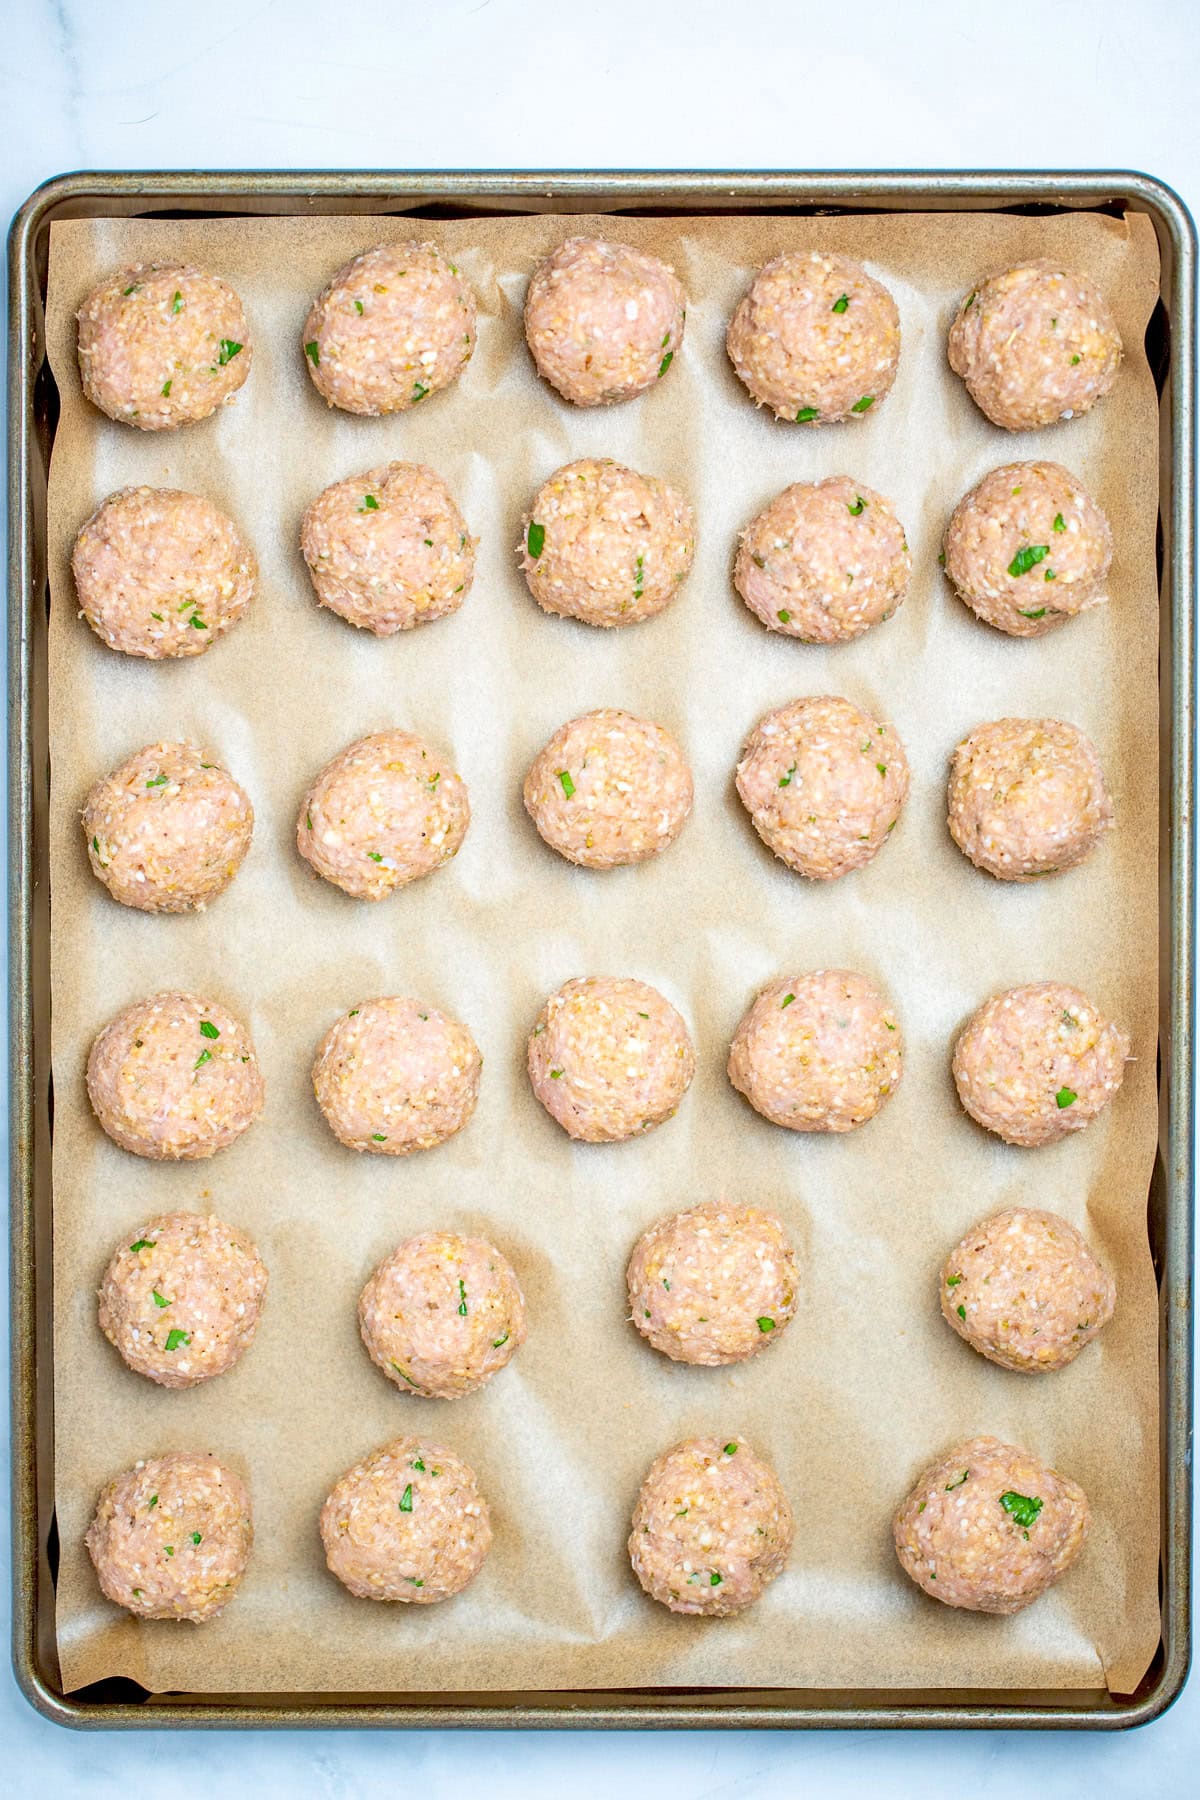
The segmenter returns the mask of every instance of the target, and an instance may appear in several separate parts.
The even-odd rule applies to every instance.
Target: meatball
[[[412,1435],[391,1441],[354,1466],[338,1481],[321,1510],[320,1530],[330,1571],[358,1598],[430,1605],[456,1594],[475,1577],[487,1555],[492,1539],[489,1511],[471,1468],[446,1447]]]
[[[163,992],[126,1006],[101,1032],[92,1045],[87,1064],[87,1092],[100,1125],[118,1145],[136,1155],[156,1160],[201,1160],[232,1144],[257,1118],[264,1104],[264,1085],[253,1044],[246,1027],[220,1004],[185,993]]]
[[[846,1132],[871,1120],[901,1081],[904,1039],[894,1013],[881,991],[863,975],[837,969],[779,978],[762,990],[738,1026],[728,1058],[728,1079],[765,1119],[789,1129],[808,1132]]]
[[[398,1388],[421,1396],[452,1400],[476,1391],[504,1367],[526,1339],[524,1301],[515,1273],[506,1258],[488,1241],[444,1231],[428,1232],[404,1242],[377,1267],[360,1294],[358,1312],[361,1335],[373,1362]]]
[[[655,477],[642,475],[609,459],[587,458],[560,468],[539,490],[524,520],[520,545],[521,567],[534,600],[547,612],[604,627],[634,624],[657,615],[670,603],[691,567],[694,551],[694,518],[690,505],[676,489]]]
[[[151,660],[200,655],[243,617],[256,591],[257,560],[231,519],[202,496],[177,490],[130,487],[111,494],[80,529],[71,558],[81,615],[110,649]]]
[[[746,1204],[710,1202],[658,1221],[636,1243],[626,1272],[632,1322],[653,1347],[675,1360],[707,1367],[744,1361],[774,1342],[795,1313],[798,1278],[796,1259],[783,1224],[773,1213]]]
[[[786,1497],[773,1469],[742,1441],[702,1438],[685,1441],[659,1456],[649,1469],[636,1501],[628,1547],[633,1569],[646,1593],[675,1613],[726,1617],[754,1603],[785,1566],[793,1539],[793,1517]]]
[[[888,499],[848,476],[834,476],[821,481],[790,485],[741,534],[734,570],[734,586],[749,609],[770,630],[816,643],[846,642],[891,616],[903,600],[912,568],[905,534]]]
[[[105,1597],[137,1616],[149,1619],[186,1619],[198,1624],[217,1615],[227,1605],[244,1575],[253,1541],[250,1500],[243,1482],[232,1470],[207,1454],[176,1451],[140,1462],[104,1486],[85,1541]]]
[[[899,1562],[911,1579],[933,1598],[953,1607],[996,1614],[1014,1614],[1037,1599],[1074,1564],[1083,1546],[1090,1522],[1089,1504],[1081,1488],[1028,1452],[984,1435],[958,1445],[925,1470],[894,1516],[893,1535]]]
[[[1041,259],[987,277],[960,305],[949,334],[948,357],[952,369],[962,377],[974,402],[994,424],[1012,431],[1035,429],[1086,412],[1114,386],[1122,354],[1121,336],[1105,300],[1090,279],[1067,272],[1053,260]]]
[[[110,418],[148,431],[169,430],[208,418],[220,407],[231,402],[249,375],[252,354],[246,317],[239,297],[223,280],[186,265],[140,263],[114,273],[90,292],[78,314],[78,356],[84,395]]]
[[[896,823],[908,791],[910,770],[898,733],[843,698],[823,696],[792,701],[765,716],[751,733],[737,767],[735,786],[761,840],[789,867],[809,879],[830,881],[872,861]]]
[[[401,729],[366,736],[346,748],[322,769],[302,802],[297,823],[297,848],[318,874],[353,897],[375,901],[438,869],[458,852],[470,822],[470,809],[465,782],[421,737]]]
[[[472,585],[477,539],[472,538],[447,486],[434,471],[420,464],[391,462],[327,487],[309,506],[302,521],[301,548],[320,604],[356,626],[384,637],[456,612]]]
[[[405,411],[455,381],[471,358],[476,338],[476,306],[474,294],[457,269],[431,241],[376,246],[340,268],[313,304],[304,326],[302,341],[310,378],[328,404],[358,415],[377,416]]]
[[[154,1217],[136,1229],[113,1253],[99,1288],[99,1325],[133,1371],[169,1388],[190,1388],[233,1367],[254,1338],[265,1299],[268,1272],[248,1235],[214,1217],[178,1211]]]
[[[727,351],[737,373],[757,404],[770,406],[778,419],[819,425],[861,417],[887,396],[895,380],[900,352],[900,320],[892,294],[858,263],[839,255],[797,251],[781,253],[761,269],[735,311],[727,332]]]
[[[695,1055],[686,1024],[674,1007],[654,987],[632,978],[590,977],[570,980],[546,1001],[528,1039],[527,1058],[530,1080],[536,1097],[571,1137],[589,1143],[615,1142],[642,1135],[674,1115],[694,1075]]]
[[[992,471],[958,503],[945,534],[943,563],[961,598],[983,621],[1015,637],[1037,637],[1102,600],[1112,556],[1112,533],[1106,516],[1073,475],[1055,462],[1010,463]]]
[[[1022,1374],[1065,1368],[1109,1321],[1115,1307],[1116,1289],[1112,1277],[1096,1261],[1085,1239],[1069,1222],[1052,1212],[1014,1207],[998,1213],[971,1230],[951,1252],[941,1271],[939,1287],[943,1316],[958,1335],[990,1361]]]
[[[119,903],[147,912],[174,913],[201,910],[230,884],[250,846],[255,814],[247,794],[227,771],[194,744],[160,742],[138,750],[89,792],[81,816],[92,871]]]
[[[1087,858],[1114,823],[1113,805],[1095,747],[1080,729],[1062,721],[1006,718],[979,726],[957,745],[952,761],[948,792],[948,826],[954,841],[975,866],[1001,880],[1022,882],[1071,869]]]
[[[663,727],[620,710],[602,709],[568,722],[557,730],[533,762],[524,782],[524,805],[545,843],[572,862],[594,870],[645,861],[673,844],[690,813],[693,800],[693,775],[678,742]]]
[[[1043,982],[1007,990],[989,1000],[970,1018],[955,1046],[952,1068],[960,1100],[972,1118],[1010,1144],[1029,1148],[1053,1142],[1089,1125],[1119,1090],[1131,1049],[1130,1035],[1121,1027],[1105,1019],[1081,991],[1061,983]]]
[[[671,266],[624,244],[574,236],[566,241],[540,266],[530,281],[525,308],[525,333],[538,371],[565,399],[583,408],[635,398],[666,374],[683,340],[686,296]]]
[[[455,1018],[417,999],[393,997],[363,1002],[336,1022],[322,1041],[311,1072],[315,1095],[328,1125],[340,1142],[352,1150],[400,1157],[441,1144],[470,1120],[477,1101],[482,1059],[469,1030]]]

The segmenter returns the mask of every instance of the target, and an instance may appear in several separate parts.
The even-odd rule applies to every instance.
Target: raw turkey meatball
[[[945,534],[943,557],[946,571],[964,602],[985,622],[1019,638],[1039,636],[1102,600],[1112,556],[1112,534],[1107,518],[1076,478],[1059,464],[1045,462],[1007,464],[992,471],[958,503]]]
[[[156,1160],[201,1160],[232,1144],[257,1118],[264,1103],[264,1085],[253,1044],[244,1025],[218,1003],[184,993],[162,992],[128,1006],[104,1028],[92,1045],[87,1064],[87,1092],[100,1125],[117,1144],[136,1155]]]
[[[675,1008],[652,986],[632,978],[588,977],[569,981],[546,1001],[531,1032],[527,1051],[528,1071],[535,1096],[572,1138],[591,1143],[615,1142],[642,1135],[674,1115],[694,1075],[695,1055],[686,1024]]]
[[[482,1059],[469,1030],[456,1019],[421,1000],[393,997],[365,1001],[338,1020],[323,1039],[312,1069],[313,1090],[323,1115],[338,1140],[352,1150],[398,1157],[439,1145],[460,1130],[472,1116],[477,1101]]]
[[[220,407],[231,402],[249,374],[252,354],[246,317],[239,297],[223,280],[186,265],[140,263],[116,272],[91,291],[78,314],[78,356],[84,393],[91,402],[111,418],[147,431],[168,430],[208,418]]]
[[[458,1593],[477,1575],[493,1541],[489,1513],[472,1469],[447,1448],[419,1437],[399,1437],[355,1465],[338,1481],[321,1510],[320,1530],[329,1569],[356,1598],[430,1605]]]
[[[900,320],[892,294],[859,264],[840,255],[798,251],[782,253],[762,268],[735,311],[727,332],[727,351],[739,377],[758,405],[768,405],[778,419],[813,424],[836,422],[864,416],[889,393],[896,376],[900,352]]]
[[[675,1360],[707,1367],[744,1361],[775,1341],[794,1315],[798,1277],[796,1259],[782,1222],[772,1213],[751,1205],[713,1201],[658,1221],[636,1243],[626,1272],[632,1322],[653,1347]]]
[[[1011,1144],[1029,1148],[1053,1142],[1089,1125],[1119,1090],[1132,1047],[1128,1032],[1105,1018],[1081,991],[1061,983],[1042,982],[1008,990],[985,1002],[968,1022],[956,1044],[951,1066],[961,1102],[973,1119]]]
[[[99,1325],[132,1370],[168,1388],[190,1388],[233,1367],[254,1338],[264,1303],[268,1272],[248,1235],[213,1216],[176,1212],[156,1216],[137,1228],[113,1253],[99,1289]]]
[[[1105,300],[1089,279],[1066,271],[1053,260],[1040,259],[988,277],[962,301],[949,333],[948,354],[951,367],[962,377],[975,403],[994,424],[1013,431],[1030,430],[1084,413],[1112,389],[1123,353],[1120,333]]]
[[[525,332],[538,372],[568,401],[586,408],[635,398],[666,374],[683,339],[686,296],[671,266],[623,244],[577,237],[568,239],[536,271],[530,283],[525,306]]]
[[[417,463],[391,462],[327,487],[309,506],[302,521],[301,548],[320,604],[358,627],[384,637],[456,612],[473,582],[476,545],[445,483],[433,470]]]
[[[426,1397],[456,1399],[479,1389],[507,1364],[526,1338],[524,1302],[517,1278],[507,1259],[487,1240],[443,1231],[425,1233],[403,1243],[377,1267],[361,1292],[358,1310],[360,1333],[374,1364],[402,1391]]]
[[[1110,1320],[1115,1306],[1115,1282],[1096,1260],[1084,1238],[1068,1221],[1049,1211],[1011,1207],[973,1228],[949,1254],[941,1272],[939,1286],[943,1316],[959,1336],[990,1361],[1017,1372],[1034,1373],[1065,1368]]]
[[[466,785],[450,765],[413,732],[393,730],[370,735],[347,747],[320,772],[301,805],[297,825],[297,848],[317,873],[354,898],[381,900],[410,882],[432,873],[456,854],[466,834],[470,813]]]
[[[734,570],[734,584],[749,610],[771,630],[819,644],[848,641],[890,617],[903,600],[912,569],[904,530],[889,501],[847,475],[788,487],[744,529],[740,539]]]
[[[524,520],[519,550],[522,571],[534,598],[544,611],[599,626],[626,626],[655,616],[669,604],[691,567],[694,550],[694,519],[691,507],[676,489],[655,477],[642,475],[609,459],[587,458],[560,468],[541,488]]]
[[[244,1483],[229,1467],[206,1454],[177,1451],[140,1462],[104,1486],[85,1541],[105,1597],[137,1616],[148,1619],[186,1619],[198,1624],[217,1615],[230,1602],[244,1574],[254,1540],[250,1502]]]
[[[763,989],[737,1028],[728,1059],[729,1080],[764,1118],[790,1129],[808,1132],[846,1132],[871,1120],[901,1081],[904,1043],[896,1016],[881,991],[865,977],[849,971],[832,970],[780,978]]]
[[[340,268],[314,303],[305,322],[302,340],[310,378],[328,404],[358,415],[375,416],[405,411],[455,381],[471,357],[476,339],[476,304],[472,289],[434,242],[412,242],[374,247]]]
[[[588,868],[601,869],[643,861],[666,849],[677,838],[692,808],[693,782],[690,768],[676,739],[660,725],[619,710],[602,709],[568,722],[557,730],[530,766],[523,789],[524,805],[544,841],[568,860]]]
[[[751,733],[737,767],[735,786],[762,841],[789,867],[809,879],[830,881],[872,861],[896,823],[908,791],[909,773],[905,752],[896,731],[842,698],[823,696],[793,701],[765,716]]]
[[[633,1569],[646,1593],[676,1613],[726,1617],[754,1603],[784,1568],[792,1544],[793,1520],[788,1501],[772,1468],[742,1441],[701,1438],[685,1441],[656,1459],[644,1480],[635,1507],[628,1547]]]
[[[898,1557],[906,1574],[931,1597],[955,1608],[1010,1615],[1035,1601],[1074,1564],[1084,1544],[1091,1514],[1083,1490],[1031,1453],[984,1435],[959,1445],[926,1469],[895,1515],[892,1530]]]
[[[177,490],[131,487],[112,493],[80,529],[72,554],[72,568],[81,614],[110,649],[153,660],[199,655],[242,618],[256,592],[257,560],[231,519],[202,496]]]
[[[1075,726],[1058,720],[1006,718],[979,726],[957,745],[952,761],[948,793],[948,826],[956,844],[977,867],[1001,880],[1026,881],[1073,868],[1088,857],[1114,823],[1113,805],[1097,753],[1089,738]]]
[[[90,790],[81,816],[92,871],[119,903],[147,912],[172,913],[201,910],[230,884],[249,849],[255,816],[247,793],[210,755],[191,743],[160,743],[144,746]]]

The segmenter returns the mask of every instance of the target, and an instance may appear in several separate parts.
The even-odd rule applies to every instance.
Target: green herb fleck
[[[946,555],[944,550],[939,553],[938,561],[940,567],[945,568],[946,564]]]
[[[355,307],[356,311],[359,316],[363,316],[364,309],[361,300],[355,299],[353,303]]]
[[[720,1573],[714,1570],[710,1576],[710,1585],[714,1587],[721,1584],[723,1578]]]
[[[1043,1500],[1036,1496],[1025,1496],[1012,1491],[1007,1491],[1000,1496],[1000,1505],[1028,1535],[1028,1528],[1034,1525],[1043,1506]]]
[[[723,1449],[723,1453],[728,1456],[735,1454],[738,1448],[738,1443],[735,1441],[726,1444]]]
[[[853,516],[860,516],[865,509],[866,504],[860,494],[856,496],[856,500],[854,504],[847,503],[849,512]]]
[[[966,1316],[965,1307],[960,1303],[955,1310],[960,1319],[965,1322]]]
[[[161,397],[169,397],[172,385],[171,379],[168,379],[164,384],[161,390]]]
[[[466,1291],[463,1279],[460,1277],[458,1280],[459,1296],[458,1315],[466,1317],[468,1310],[466,1300]]]
[[[550,1069],[550,1075],[551,1079],[558,1079],[562,1077],[564,1073],[564,1069],[558,1068],[560,1069]]]
[[[792,991],[786,994],[781,1003],[781,1011],[794,1002],[796,996]]]
[[[168,1332],[165,1346],[166,1352],[173,1352],[183,1345],[187,1346],[190,1342],[190,1334],[178,1328],[174,1328]]]
[[[1008,567],[1008,574],[1014,578],[1023,576],[1044,559],[1049,550],[1049,545],[1026,545],[1019,549]]]
[[[311,832],[313,829],[313,823],[311,815],[311,811],[306,811],[306,824],[307,830]]]
[[[376,851],[371,851],[367,853],[369,859],[377,863],[383,863],[383,854]]]
[[[202,1020],[199,1025],[199,1029],[202,1036],[212,1041],[219,1039],[220,1035],[219,1029],[209,1020]]]
[[[797,764],[793,763],[789,768],[785,775],[779,779],[778,785],[782,788],[790,785],[792,778],[795,773]]]
[[[876,765],[877,771],[881,777],[886,777],[887,771],[887,765],[882,763],[877,762]]]
[[[1076,1092],[1065,1086],[1057,1090],[1056,1102],[1059,1109],[1063,1110],[1074,1104],[1078,1097]]]
[[[172,315],[176,315],[182,310],[183,304],[182,296],[180,291],[176,290],[174,294],[171,309]]]
[[[848,308],[849,302],[849,296],[844,293],[833,303],[831,311],[838,314],[845,313]]]
[[[1060,511],[1055,517],[1052,528],[1054,532],[1061,533],[1066,530],[1065,519]]]
[[[756,1322],[760,1332],[765,1334],[775,1329],[775,1322],[773,1318],[764,1316],[757,1318]]]
[[[417,1385],[410,1375],[393,1360],[390,1359],[390,1365],[401,1377],[405,1382],[414,1387]]]
[[[959,1273],[947,1278],[946,1285],[951,1288],[962,1283],[963,1277]]]
[[[168,1307],[171,1303],[168,1299],[161,1295],[156,1289],[152,1289],[152,1297],[157,1307],[162,1308]]]
[[[159,1495],[156,1493],[150,1497],[147,1508],[152,1509],[158,1505]]]
[[[199,630],[204,630],[208,629],[206,622],[201,619],[198,614],[193,613],[189,621],[190,626]]]
[[[195,1071],[212,1060],[211,1053],[206,1047],[201,1052],[193,1066]]]
[[[362,503],[357,510],[361,513],[372,511],[379,510],[379,504],[377,499],[373,495],[365,494]]]
[[[1031,620],[1037,620],[1044,617],[1047,609],[1043,607],[1041,608],[1028,610],[1022,609],[1018,609],[1020,615]]]
[[[147,788],[154,788],[168,784],[168,777],[164,774],[159,774],[158,776],[148,779],[145,784]]]
[[[202,1534],[198,1531],[194,1531],[191,1535],[191,1540],[194,1546],[198,1546],[202,1540]]]
[[[635,559],[635,577],[634,598],[641,598],[644,590],[644,557],[640,553]]]
[[[152,611],[150,616],[158,622],[163,622],[163,615],[160,613]]]
[[[227,339],[222,339],[220,344],[219,365],[225,366],[241,352],[243,345],[235,341]]]
[[[977,292],[972,292],[967,299],[963,307],[964,314],[974,304],[977,298]]]
[[[1048,568],[1045,572],[1044,579],[1048,582],[1056,579],[1056,572]]]
[[[320,357],[318,344],[316,339],[305,344],[304,348],[306,356],[310,359],[314,367],[319,367],[320,363]]]
[[[175,1550],[173,1544],[164,1546],[166,1557],[173,1557]]]
[[[406,1487],[402,1496],[399,1502],[399,1510],[402,1512],[411,1513],[413,1509],[413,1494],[412,1485],[410,1482]]]
[[[379,1142],[387,1142],[386,1134],[373,1133],[372,1136],[372,1141]]]
[[[867,395],[862,397],[852,405],[851,411],[858,414],[865,413],[874,404],[875,396]]]
[[[568,799],[573,797],[576,790],[575,785],[569,771],[561,770],[558,775],[564,795]]]
[[[818,409],[812,406],[807,406],[798,410],[796,417],[796,422],[810,422],[817,419],[819,415]]]
[[[789,623],[791,619],[791,614],[789,610],[785,609],[780,609],[777,614],[779,621],[785,624]]]
[[[673,358],[673,352],[668,350],[660,362],[658,373],[659,378],[663,377],[671,365]]]
[[[425,1472],[425,1465],[423,1460],[419,1457],[411,1461],[409,1466],[421,1472]]]
[[[412,403],[415,404],[427,396],[430,390],[427,386],[418,381],[414,381],[413,388]]]
[[[545,538],[545,526],[536,521],[531,521],[528,528],[527,537],[527,545],[528,553],[535,561],[539,559],[543,553]]]
[[[154,1247],[154,1241],[144,1238],[140,1238],[130,1246],[131,1252],[136,1253],[145,1248],[149,1248]]]
[[[424,1584],[423,1578],[411,1577],[406,1576],[404,1579],[416,1588],[422,1588]]]
[[[1072,356],[1071,361],[1072,366],[1078,365],[1081,359],[1079,355],[1077,354]]]
[[[137,291],[140,284],[134,283],[125,288],[123,291],[123,296],[127,297]]]
[[[501,1337],[492,1341],[492,1348],[499,1348],[508,1342],[510,1334],[507,1330]]]

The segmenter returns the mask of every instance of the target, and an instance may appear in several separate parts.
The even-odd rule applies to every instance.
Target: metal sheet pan
[[[1194,982],[1195,738],[1195,517],[1196,241],[1187,208],[1163,183],[1136,173],[884,172],[835,174],[711,172],[274,173],[65,175],[38,189],[15,217],[9,243],[9,692],[12,1362],[15,1673],[30,1703],[56,1722],[81,1728],[411,1726],[563,1727],[1039,1727],[1113,1729],[1144,1723],[1164,1711],[1181,1691],[1190,1658],[1193,1153],[1191,1042]],[[54,1510],[49,1176],[53,1111],[49,1048],[46,484],[58,399],[44,356],[43,315],[50,224],[69,217],[343,213],[451,216],[521,212],[817,213],[932,209],[1044,212],[1070,208],[1148,214],[1163,255],[1161,296],[1146,339],[1160,394],[1160,640],[1162,760],[1160,1134],[1146,1212],[1160,1291],[1162,1642],[1138,1693],[748,1689],[294,1696],[148,1694],[129,1681],[106,1682],[65,1697],[58,1676],[52,1619],[57,1540]]]

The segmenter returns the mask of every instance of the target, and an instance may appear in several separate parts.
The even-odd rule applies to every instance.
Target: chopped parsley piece
[[[410,1482],[406,1487],[402,1496],[399,1502],[399,1511],[404,1512],[411,1513],[413,1509],[413,1496],[412,1485]]]
[[[1045,572],[1044,579],[1048,582],[1057,578],[1054,570],[1048,568]]]
[[[363,316],[364,309],[361,300],[355,299],[353,303],[357,313],[359,316]]]
[[[411,1467],[421,1472],[425,1472],[425,1465],[423,1460],[419,1457],[412,1460],[410,1464]]]
[[[959,1273],[947,1278],[946,1284],[948,1288],[961,1284],[963,1277]]]
[[[1079,355],[1077,354],[1072,356],[1071,361],[1072,366],[1078,365],[1081,359]]]
[[[796,422],[811,422],[819,417],[818,409],[812,406],[808,406],[800,408],[796,415]]]
[[[643,1019],[648,1019],[650,1015],[646,1012],[638,1010],[637,1016]]]
[[[379,510],[379,504],[377,499],[373,495],[367,494],[363,498],[362,504],[356,509],[361,513],[372,511]]]
[[[306,356],[310,359],[314,367],[319,367],[320,363],[320,357],[318,344],[316,339],[305,344],[304,348]]]
[[[190,1342],[190,1334],[178,1328],[173,1328],[168,1333],[165,1345],[166,1352],[174,1352],[182,1345],[187,1346]]]
[[[198,1531],[194,1531],[191,1535],[191,1540],[194,1545],[198,1546],[202,1540],[202,1534]]]
[[[148,1509],[152,1509],[158,1504],[159,1496],[156,1492],[150,1498],[148,1504]]]
[[[164,384],[161,390],[161,397],[168,397],[171,390],[172,382],[170,377]]]
[[[960,1477],[956,1480],[950,1483],[946,1484],[944,1491],[949,1492],[953,1491],[965,1483],[969,1476],[969,1469],[965,1469]]]
[[[372,851],[367,853],[369,859],[377,863],[383,863],[383,858],[382,853]]]
[[[728,1456],[735,1454],[738,1448],[738,1443],[735,1441],[726,1444],[723,1449],[723,1453]]]
[[[204,630],[208,628],[206,622],[201,619],[198,614],[193,613],[188,623],[194,628],[200,630]]]
[[[307,830],[311,832],[313,829],[313,823],[311,815],[311,811],[306,811],[306,824]]]
[[[506,1330],[501,1337],[492,1341],[492,1347],[499,1348],[503,1346],[509,1339],[510,1333]]]
[[[786,624],[790,622],[791,614],[789,610],[785,609],[779,609],[777,616],[780,622]]]
[[[176,290],[174,294],[171,309],[172,315],[176,315],[182,310],[183,304],[182,296],[180,291]]]
[[[210,1020],[201,1020],[199,1027],[201,1035],[207,1039],[215,1041],[220,1038],[220,1031]]]
[[[977,292],[972,292],[967,299],[963,307],[964,314],[974,304],[977,297]]]
[[[1037,620],[1044,617],[1047,609],[1043,607],[1041,608],[1028,610],[1022,609],[1018,609],[1020,615],[1031,620]]]
[[[379,1142],[387,1142],[386,1134],[373,1133],[372,1136],[372,1141]]]
[[[1063,1087],[1056,1092],[1056,1102],[1059,1109],[1063,1110],[1074,1104],[1078,1097],[1076,1092],[1067,1087]]]
[[[406,1576],[404,1579],[416,1588],[422,1588],[424,1584],[423,1578],[411,1577]]]
[[[721,1584],[723,1578],[720,1573],[714,1570],[710,1576],[710,1585],[714,1587]]]
[[[848,308],[849,302],[849,298],[847,294],[843,293],[833,304],[831,308],[832,312],[840,314],[845,313]]]
[[[168,1307],[171,1303],[168,1299],[161,1295],[156,1289],[152,1289],[152,1297],[157,1307],[162,1308]]]
[[[164,774],[159,774],[158,776],[148,779],[145,784],[147,788],[155,788],[167,784],[169,778]]]
[[[531,521],[528,528],[527,537],[527,547],[529,555],[535,560],[539,560],[543,552],[545,539],[545,527],[537,521]]]
[[[789,785],[795,773],[797,764],[793,763],[784,776],[780,778],[778,784],[781,788]]]
[[[466,1317],[468,1310],[466,1300],[466,1291],[463,1279],[460,1277],[458,1280],[459,1296],[458,1315]]]
[[[1000,1498],[1000,1505],[1028,1535],[1028,1528],[1035,1524],[1043,1505],[1043,1500],[1036,1496],[1025,1496],[1012,1491],[1006,1491]]]
[[[673,359],[673,352],[668,350],[663,357],[659,366],[658,377],[662,378],[669,368]]]
[[[427,396],[430,390],[427,386],[416,380],[413,385],[412,403],[415,404]]]
[[[130,1246],[130,1251],[136,1253],[145,1248],[149,1248],[154,1247],[154,1241],[144,1238],[140,1238]]]
[[[965,1322],[966,1316],[965,1307],[960,1303],[955,1310],[960,1319]]]
[[[173,1557],[175,1550],[173,1544],[164,1546],[166,1556]]]
[[[551,1079],[558,1079],[562,1077],[564,1073],[564,1069],[558,1068],[560,1069],[550,1069],[550,1075]]]
[[[865,395],[853,404],[851,411],[858,414],[865,413],[874,404],[875,396]]]
[[[157,612],[152,611],[150,616],[159,622],[163,622],[163,615]]]
[[[946,566],[946,555],[944,550],[939,552],[938,559],[939,566],[943,568]]]
[[[568,799],[572,798],[576,791],[574,782],[568,770],[561,770],[558,775],[564,795]]]
[[[757,1318],[756,1322],[760,1332],[765,1334],[775,1329],[775,1321],[769,1317],[764,1316]]]
[[[847,503],[849,512],[853,516],[860,516],[865,509],[866,504],[860,494],[856,496],[855,504]]]
[[[1060,511],[1055,517],[1052,528],[1054,532],[1061,533],[1065,531],[1066,527],[1063,515]]]
[[[200,1054],[193,1066],[195,1071],[207,1063],[211,1061],[211,1053],[206,1047]]]
[[[876,765],[877,771],[881,777],[886,777],[887,771],[887,765],[882,763],[877,762]]]
[[[429,785],[432,789],[436,789],[440,781],[441,772],[437,771],[429,780]]]
[[[781,1011],[794,1002],[795,996],[794,992],[789,992],[783,999],[781,1003]]]
[[[243,345],[235,341],[227,339],[222,339],[220,345],[219,364],[224,367],[241,352]]]
[[[1014,578],[1023,576],[1044,559],[1049,550],[1049,545],[1034,545],[1030,544],[1019,549],[1008,567],[1008,574]]]
[[[641,598],[644,590],[644,557],[640,553],[635,560],[635,577],[634,598]]]
[[[401,1377],[408,1384],[415,1387],[417,1384],[413,1381],[412,1377],[393,1360],[390,1359],[390,1365]]]
[[[123,291],[123,296],[127,297],[137,291],[140,284],[134,283],[125,288]]]

